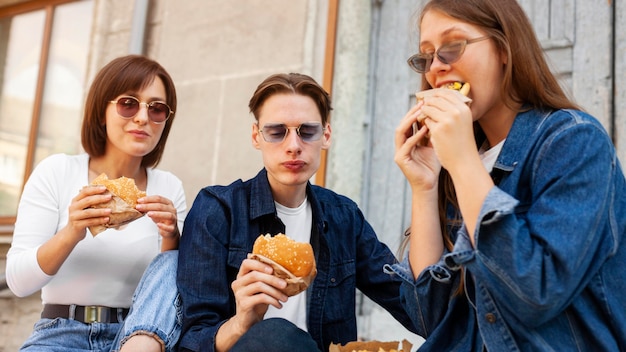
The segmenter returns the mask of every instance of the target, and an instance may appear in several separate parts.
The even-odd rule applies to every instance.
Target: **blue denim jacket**
[[[262,170],[256,177],[245,182],[239,180],[228,186],[210,186],[200,191],[186,218],[179,251],[178,284],[183,304],[183,329],[180,345],[181,351],[214,351],[214,336],[220,326],[235,313],[235,302],[231,287],[241,263],[252,249],[254,241],[260,234],[284,232],[284,226],[277,215],[266,172]],[[307,197],[312,206],[313,220],[311,241],[316,257],[317,275],[307,291],[308,331],[321,349],[325,352],[331,343],[345,343],[357,338],[355,306],[355,293],[357,288],[388,311],[400,322],[411,330],[415,330],[401,303],[400,292],[401,278],[384,274],[383,265],[397,263],[396,258],[387,246],[380,242],[354,202],[329,190],[308,184]]]
[[[385,268],[399,274],[405,279],[402,289],[404,304],[416,323],[420,335],[427,339],[420,350],[431,351],[500,351],[626,351],[626,182],[611,141],[600,124],[592,117],[579,111],[555,111],[550,114],[532,110],[517,116],[494,167],[492,176],[497,186],[491,190],[483,204],[475,234],[476,248],[472,247],[465,227],[459,228],[452,253],[444,253],[439,263],[426,269],[414,280],[407,261]],[[464,271],[465,293],[455,296]]]

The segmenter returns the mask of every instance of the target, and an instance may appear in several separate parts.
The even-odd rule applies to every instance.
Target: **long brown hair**
[[[166,96],[166,102],[175,113],[177,106],[177,100],[175,87],[172,79],[166,70],[157,62],[141,55],[127,55],[113,60],[103,67],[94,78],[86,99],[81,135],[82,148],[91,156],[96,157],[104,155],[107,137],[105,121],[106,109],[110,101],[122,94],[126,94],[130,92],[138,92],[152,83],[157,76],[164,84]],[[167,121],[159,141],[153,150],[143,157],[141,165],[145,167],[155,167],[160,162],[164,149],[175,116],[173,112]]]
[[[552,110],[569,108],[580,109],[573,101],[568,98],[550,69],[530,21],[516,0],[431,0],[423,7],[418,23],[418,27],[427,11],[436,11],[477,27],[484,31],[491,39],[502,53],[506,54],[507,62],[504,66],[504,78],[499,88],[502,96],[507,107],[514,109],[518,106],[528,109]],[[461,224],[460,212],[452,179],[446,170],[442,168],[439,178],[439,206],[440,224],[445,246],[448,250],[452,250],[453,244],[451,231]],[[422,89],[433,89],[422,75]],[[481,133],[479,125],[475,123],[478,149]],[[452,208],[456,215],[450,219],[448,211]]]
[[[530,108],[547,109],[580,108],[571,101],[564,92],[550,69],[530,21],[516,0],[431,0],[423,8],[419,20],[420,24],[425,13],[432,10],[440,12],[459,20],[476,26],[483,30],[494,42],[497,48],[507,56],[507,62],[504,66],[505,74],[500,88],[501,96],[505,97],[505,104],[512,109],[520,103]],[[424,89],[431,88],[423,75],[422,84]]]

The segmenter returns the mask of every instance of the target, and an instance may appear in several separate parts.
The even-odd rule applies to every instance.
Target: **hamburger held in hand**
[[[295,295],[305,290],[314,279],[317,273],[313,250],[310,244],[305,242],[298,242],[290,238],[284,234],[280,233],[275,236],[268,234],[259,236],[255,241],[252,252],[248,256],[248,258],[258,260],[271,266],[274,270],[274,276],[287,280],[287,287],[282,291],[289,296]]]
[[[93,206],[95,208],[110,208],[112,211],[107,224],[101,225],[90,226],[89,229],[93,237],[109,228],[117,229],[143,216],[144,214],[135,209],[138,199],[146,196],[146,192],[139,190],[136,185],[134,179],[125,177],[121,177],[116,179],[109,179],[104,172],[91,182],[92,186],[102,185],[106,187],[108,192],[113,195],[110,201]]]
[[[450,89],[458,92],[459,99],[466,104],[468,105],[473,101],[468,96],[470,89],[470,83],[454,82],[445,85],[439,88],[435,88],[422,91],[419,91],[415,93],[416,100],[418,103],[423,100],[427,97],[434,95],[438,90],[445,89]],[[422,113],[417,117],[417,121],[413,125],[413,134],[417,133],[417,132],[422,125],[424,120],[427,116]],[[420,144],[423,145],[428,145],[428,139]],[[429,137],[429,134],[426,136]]]

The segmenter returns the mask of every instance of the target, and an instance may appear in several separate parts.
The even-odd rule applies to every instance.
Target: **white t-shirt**
[[[503,140],[491,148],[487,149],[484,147],[485,143],[479,150],[479,155],[481,159],[484,166],[488,172],[491,172],[499,154],[503,146],[505,140]]]
[[[19,205],[12,245],[7,255],[7,282],[12,291],[19,296],[29,295],[41,289],[43,303],[61,304],[100,305],[114,307],[129,307],[135,289],[144,271],[153,258],[160,252],[160,236],[156,225],[147,215],[134,221],[121,230],[109,229],[93,237],[88,229],[84,239],[79,242],[56,275],[50,276],[43,272],[37,261],[37,249],[67,224],[70,203],[82,187],[88,184],[88,166],[89,156],[85,154],[71,156],[57,153],[45,159],[36,167],[25,186]],[[147,195],[158,194],[171,200],[177,209],[178,225],[181,232],[186,212],[186,203],[182,183],[175,175],[161,170],[147,169]]]
[[[303,203],[296,208],[289,208],[275,202],[278,216],[285,226],[285,234],[291,238],[299,242],[310,242],[312,221],[312,210],[309,202],[305,199]],[[278,309],[273,306],[270,306],[264,317],[265,319],[273,317],[280,317],[290,321],[303,330],[307,332],[306,291],[291,297],[284,303],[282,308]]]

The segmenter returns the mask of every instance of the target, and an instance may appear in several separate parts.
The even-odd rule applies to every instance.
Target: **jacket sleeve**
[[[230,285],[227,275],[227,261],[228,251],[225,238],[230,232],[228,223],[225,219],[230,217],[229,211],[215,198],[210,195],[207,191],[203,190],[198,195],[186,218],[180,243],[177,282],[182,301],[183,315],[183,326],[179,345],[181,351],[214,351],[214,340],[218,329],[226,320],[234,314],[234,303],[231,298]]]
[[[461,241],[456,242],[454,252],[445,259],[451,265],[464,265],[469,269],[476,280],[486,287],[499,307],[516,315],[526,326],[537,326],[559,315],[577,297],[617,246],[617,234],[610,235],[612,208],[615,195],[616,177],[620,177],[619,167],[610,141],[598,125],[590,123],[573,123],[551,133],[534,152],[534,160],[524,163],[523,169],[513,171],[524,173],[515,189],[507,193],[496,187],[491,190],[483,204],[476,233],[476,249]],[[516,198],[515,191],[525,196]],[[518,191],[523,187],[527,188],[525,192]]]
[[[446,315],[452,314],[450,301],[458,299],[458,291],[460,284],[461,272],[458,267],[448,267],[443,260],[424,269],[415,280],[407,257],[400,263],[385,266],[385,271],[402,279],[400,291],[401,301],[405,311],[410,317],[415,327],[417,334],[426,339],[438,328]]]

